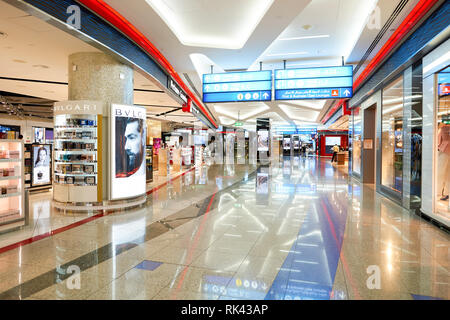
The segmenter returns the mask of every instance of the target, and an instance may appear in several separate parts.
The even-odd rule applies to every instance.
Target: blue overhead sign
[[[272,71],[255,71],[253,72],[237,72],[213,74],[207,74],[203,75],[203,102],[207,103],[220,102],[236,102],[259,101],[270,101],[272,98]]]
[[[290,89],[286,90],[275,90],[275,100],[290,100],[313,99],[330,99],[351,98],[353,94],[353,90],[350,86],[349,88],[329,89],[310,89],[294,90]]]
[[[353,66],[344,66],[340,67],[331,67],[311,68],[293,69],[275,70],[275,100],[290,100],[313,99],[326,99],[349,98],[353,96]]]

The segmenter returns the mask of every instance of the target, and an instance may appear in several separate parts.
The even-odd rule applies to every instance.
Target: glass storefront
[[[352,157],[352,161],[353,169],[352,167],[353,172],[357,173],[357,174],[361,175],[361,142],[362,122],[360,111],[360,107],[356,107],[353,111],[353,124]]]
[[[403,174],[403,91],[403,76],[401,76],[384,89],[382,95],[382,129],[381,146],[382,150],[381,173],[381,184],[391,190],[397,192],[402,192]]]
[[[436,154],[435,166],[436,184],[435,210],[437,214],[442,215],[446,218],[450,218],[450,203],[449,199],[450,177],[450,67],[448,67],[437,74],[438,95],[437,106],[436,146],[435,150]]]

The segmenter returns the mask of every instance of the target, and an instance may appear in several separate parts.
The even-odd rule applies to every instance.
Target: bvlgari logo
[[[134,109],[117,109],[119,108],[115,109],[115,116],[118,117],[141,118],[146,118],[145,114],[142,111]]]
[[[73,105],[55,105],[54,107],[54,111],[82,111],[86,112],[95,111],[97,110],[97,105],[77,104]]]

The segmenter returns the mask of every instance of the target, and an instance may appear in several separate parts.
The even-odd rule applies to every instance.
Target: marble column
[[[103,147],[101,155],[97,155],[99,163],[102,167],[102,173],[98,178],[102,183],[103,188],[101,192],[103,200],[109,200],[110,190],[109,191],[110,171],[108,158],[110,154],[109,119],[109,112],[111,104],[134,105],[134,73],[131,67],[120,62],[111,56],[101,52],[80,52],[69,55],[68,88],[68,97],[70,101],[86,100],[91,101],[101,101],[107,107],[103,109],[102,130],[98,135],[101,139]]]
[[[133,105],[133,82],[134,76],[132,68],[119,62],[111,56],[104,53],[96,52],[82,52],[69,55],[69,89],[68,96],[69,100],[83,100],[104,101],[107,105],[113,103],[120,104]]]

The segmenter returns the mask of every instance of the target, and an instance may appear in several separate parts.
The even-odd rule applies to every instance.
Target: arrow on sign
[[[266,100],[269,96],[269,95],[267,92],[263,94],[263,96]]]
[[[350,94],[350,92],[347,88],[344,92],[345,97],[346,96],[349,96]]]

